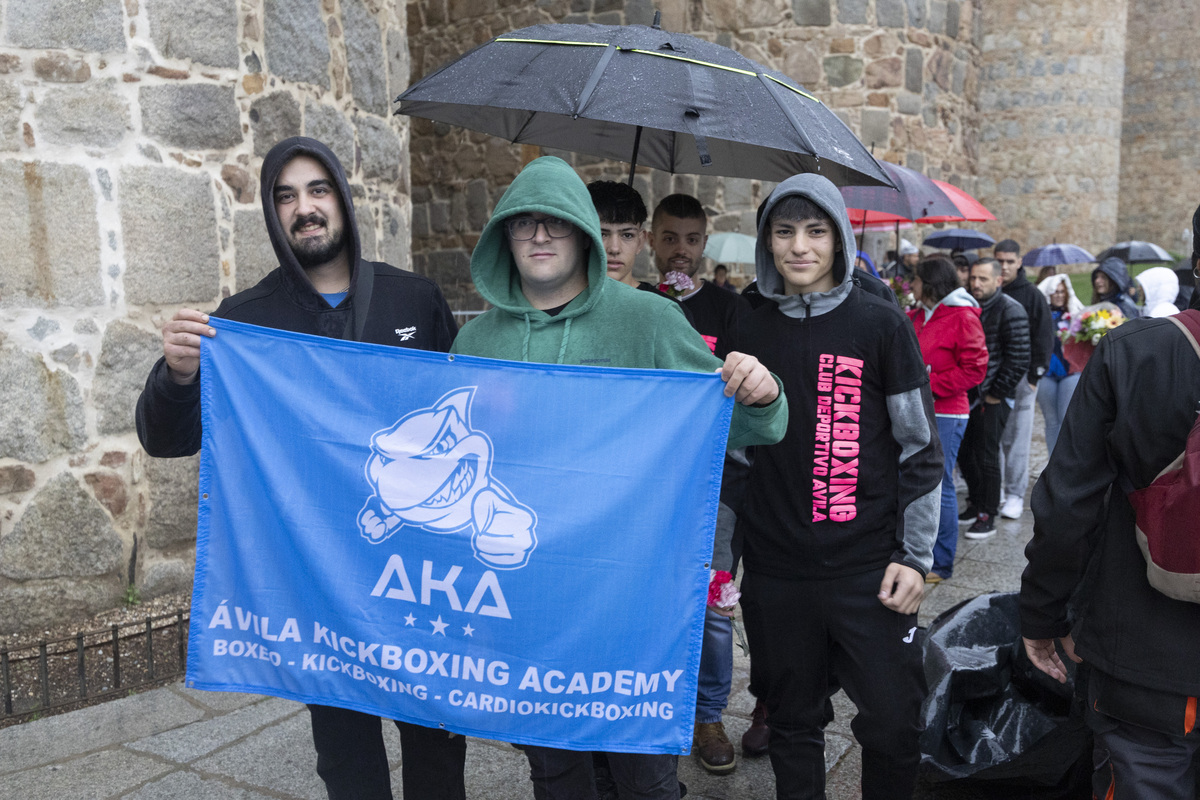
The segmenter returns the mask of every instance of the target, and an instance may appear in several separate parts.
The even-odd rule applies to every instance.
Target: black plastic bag
[[[1035,793],[1040,797],[1089,797],[1091,738],[1078,707],[1072,714],[1076,665],[1064,658],[1070,679],[1065,686],[1038,671],[1026,657],[1020,635],[1016,593],[984,595],[964,602],[935,618],[925,637],[925,668],[929,694],[923,708],[924,731],[921,738],[922,777],[929,782],[960,781],[981,787],[981,783],[1047,788],[1053,791]]]

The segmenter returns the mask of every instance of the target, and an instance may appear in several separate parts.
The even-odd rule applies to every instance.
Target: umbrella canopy
[[[1097,258],[1101,261],[1109,257],[1117,257],[1129,264],[1140,263],[1156,263],[1174,261],[1173,257],[1163,248],[1153,243],[1135,240],[1118,243],[1101,252]]]
[[[866,223],[916,220],[933,215],[957,214],[958,210],[945,193],[928,178],[919,172],[881,160],[880,165],[887,173],[896,188],[877,186],[842,186],[841,192],[848,208],[858,210],[859,214],[850,216],[853,224],[863,224],[863,211],[866,211]]]
[[[1087,263],[1097,261],[1096,257],[1083,248],[1072,244],[1052,244],[1031,249],[1022,258],[1021,262],[1022,266],[1036,267],[1055,266],[1064,264]]]
[[[995,216],[975,198],[957,186],[935,179],[930,179],[947,196],[956,207],[958,211],[958,217],[937,218],[933,216],[919,221],[928,223],[963,221],[981,222],[996,220]]]
[[[995,244],[995,239],[982,232],[971,229],[955,229],[951,228],[936,232],[925,238],[924,244],[935,248],[957,250],[969,250],[990,247]]]
[[[751,264],[755,262],[756,237],[734,232],[712,233],[708,238],[703,255],[719,263],[728,263]]]
[[[730,49],[694,37],[639,25],[624,26],[553,24],[520,29],[487,42],[421,79],[400,95],[398,113],[431,119],[495,135],[504,139],[641,164],[674,173],[703,174],[780,181],[800,172],[818,172],[836,183],[890,184],[886,174],[841,119],[784,74],[768,69]]]

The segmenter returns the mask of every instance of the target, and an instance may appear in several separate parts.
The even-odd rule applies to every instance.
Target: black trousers
[[[968,503],[994,519],[999,510],[1002,478],[1000,468],[1000,442],[1011,410],[1006,402],[991,404],[981,401],[980,405],[972,409],[960,448],[958,462],[968,487]]]
[[[534,800],[594,800],[597,796],[592,753],[529,745],[521,745],[529,761]],[[667,754],[606,753],[609,769],[621,800],[678,800],[680,795],[677,774],[677,755]]]
[[[324,782],[330,800],[392,800],[389,765],[379,717],[347,709],[309,704],[314,742],[317,753],[317,772]],[[425,800],[466,800],[464,773],[466,738],[442,730],[396,721],[401,736],[403,797]]]
[[[751,681],[766,707],[770,731],[769,748],[779,800],[822,800],[825,796],[824,728],[830,718],[826,709],[837,686],[841,686],[859,710],[850,726],[862,749],[862,797],[866,800],[902,800],[912,795],[919,761],[920,708],[926,692],[921,649],[916,635],[917,615],[901,615],[883,606],[877,597],[884,571],[880,569],[858,575],[826,580],[786,580],[748,571],[743,576],[741,602],[751,654]]]

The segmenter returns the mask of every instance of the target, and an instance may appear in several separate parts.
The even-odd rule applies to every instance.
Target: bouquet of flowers
[[[727,610],[736,605],[741,596],[740,592],[732,581],[731,572],[710,570],[710,580],[707,605]]]
[[[916,305],[916,299],[912,291],[911,283],[905,277],[899,276],[895,276],[888,279],[888,284],[895,296],[901,308],[906,310]]]
[[[679,297],[694,291],[695,285],[690,277],[684,273],[679,271],[670,271],[665,274],[663,282],[658,285],[658,290],[672,297]]]
[[[1068,328],[1060,334],[1065,342],[1087,343],[1096,346],[1103,336],[1125,322],[1126,318],[1116,306],[1110,303],[1102,303],[1086,308],[1075,317]]]

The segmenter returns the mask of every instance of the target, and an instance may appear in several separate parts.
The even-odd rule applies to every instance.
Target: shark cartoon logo
[[[476,387],[465,387],[448,392],[432,407],[410,412],[389,428],[376,432],[371,439],[371,453],[364,470],[374,492],[358,515],[358,525],[363,536],[376,545],[390,537],[403,523],[435,533],[449,533],[472,528],[472,545],[476,559],[495,569],[517,569],[525,566],[537,543],[535,532],[537,518],[533,510],[517,501],[505,486],[491,475],[493,444],[487,435],[472,428],[469,411]]]

